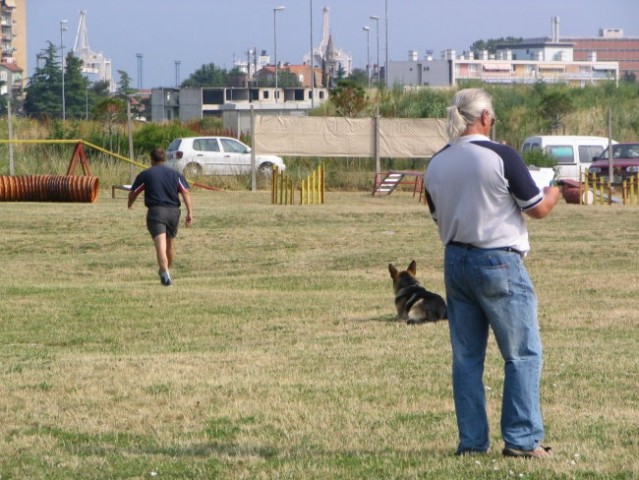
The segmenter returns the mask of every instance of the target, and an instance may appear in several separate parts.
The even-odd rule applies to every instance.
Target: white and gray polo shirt
[[[467,135],[452,141],[431,159],[424,176],[426,197],[431,214],[438,226],[441,240],[445,245],[452,241],[469,244],[479,248],[495,248],[510,247],[526,253],[530,248],[527,229],[522,211],[532,208],[541,202],[544,196],[532,178],[528,169],[520,155],[512,147],[494,142],[484,135]]]

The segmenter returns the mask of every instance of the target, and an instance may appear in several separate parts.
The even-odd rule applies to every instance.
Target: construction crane
[[[83,61],[82,73],[95,75],[98,80],[108,82],[110,92],[115,92],[116,87],[112,79],[112,63],[110,59],[106,58],[103,54],[92,51],[89,46],[87,24],[86,22],[87,12],[83,10],[80,13],[80,17],[73,50],[74,55]]]

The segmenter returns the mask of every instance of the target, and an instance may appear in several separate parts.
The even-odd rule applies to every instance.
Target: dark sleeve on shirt
[[[501,158],[504,166],[504,175],[508,183],[509,190],[512,195],[523,202],[526,203],[539,195],[541,191],[534,181],[523,159],[516,150],[509,146],[492,142],[481,141],[476,143],[482,146],[490,149],[497,153]],[[538,202],[526,206],[526,209],[531,208],[541,201],[541,197]]]
[[[427,189],[425,187],[424,190],[425,196],[430,213],[434,216],[436,210],[434,202]],[[430,160],[431,161],[441,152],[445,150],[450,147],[450,144],[447,144],[432,156]],[[426,170],[426,175],[428,171],[429,170]]]
[[[144,178],[146,176],[142,174],[145,172],[141,172],[135,179],[131,187],[131,190],[134,191],[142,190],[145,189],[140,187],[144,187]]]
[[[178,178],[178,188],[181,193],[182,189],[182,188],[186,190],[190,190],[190,186],[183,174],[179,173],[178,172],[179,177]]]
[[[431,214],[431,215],[435,213],[435,206],[433,201],[428,191],[426,189],[425,191],[425,196],[429,210]]]

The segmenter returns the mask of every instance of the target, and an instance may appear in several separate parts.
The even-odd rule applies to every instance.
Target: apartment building
[[[551,17],[551,37],[525,39],[521,42],[498,46],[495,55],[483,52],[476,56],[472,52],[456,55],[455,50],[445,50],[439,60],[434,60],[429,50],[423,60],[418,59],[415,51],[409,52],[409,61],[389,62],[389,85],[422,86],[454,86],[463,80],[476,80],[488,83],[510,84],[543,82],[550,83],[564,83],[574,86],[581,86],[608,81],[618,82],[623,79],[639,81],[639,38],[624,37],[623,30],[618,28],[600,28],[599,36],[590,38],[566,37],[559,36],[559,17]]]
[[[595,37],[586,37],[582,38],[574,37],[561,37],[561,41],[573,44],[574,60],[581,61],[591,58],[595,58],[601,61],[615,61],[619,62],[619,72],[622,78],[633,78],[639,82],[639,37],[625,37],[623,29],[617,28],[603,28],[599,30],[599,35]]]
[[[0,0],[0,63],[13,66],[5,70],[14,71],[26,72],[28,65],[27,61],[28,57],[27,52],[27,33],[26,0]],[[25,77],[21,75],[19,80],[22,82],[27,81]],[[20,69],[14,68],[16,64]]]
[[[435,60],[428,56],[423,60],[415,60],[413,51],[408,62],[389,62],[388,75],[390,85],[446,87],[458,85],[460,81],[477,81],[493,84],[533,84],[537,82],[554,83],[563,83],[575,86],[582,86],[609,81],[619,82],[619,62],[602,62],[592,58],[582,61],[573,60],[572,44],[541,41],[528,42],[497,51],[497,55],[489,55],[486,51],[477,58],[470,52],[458,56],[454,50],[443,51],[441,59]]]

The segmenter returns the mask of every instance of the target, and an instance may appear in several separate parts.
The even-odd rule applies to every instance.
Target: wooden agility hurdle
[[[594,174],[585,174],[582,184],[584,192],[592,192],[594,199],[593,203],[602,204],[622,203],[624,205],[639,205],[639,175],[634,175],[627,178],[619,184],[612,185],[607,178]],[[621,193],[621,199],[617,196]]]
[[[294,183],[286,171],[281,171],[275,166],[273,169],[271,199],[272,204],[287,205],[291,205],[295,204],[295,193],[299,190],[299,205],[315,205],[324,203],[325,183],[325,171],[324,167],[321,163],[308,177],[302,180],[299,188]]]

